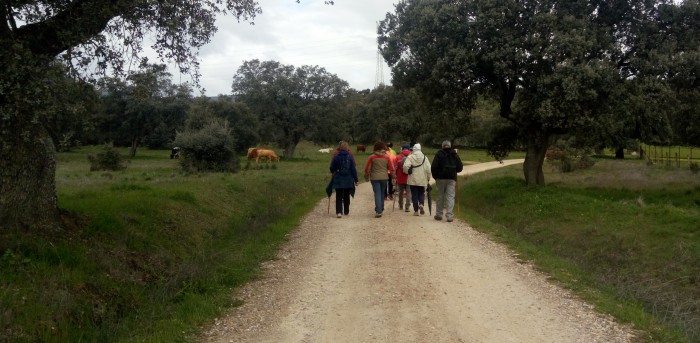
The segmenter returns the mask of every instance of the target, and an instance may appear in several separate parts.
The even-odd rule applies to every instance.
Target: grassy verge
[[[74,218],[65,232],[0,232],[0,342],[180,342],[193,340],[200,326],[238,302],[230,297],[232,289],[256,276],[260,262],[271,258],[288,233],[324,194],[329,155],[320,155],[310,146],[301,146],[298,160],[278,162],[274,168],[250,168],[235,174],[216,173],[185,176],[179,173],[176,160],[170,160],[168,151],[141,150],[123,172],[90,172],[86,156],[96,147],[59,155],[57,182],[60,207],[71,213],[65,218]]]
[[[169,151],[140,151],[123,172],[90,172],[86,156],[99,150],[99,146],[59,155],[57,178],[60,205],[73,219],[65,232],[0,232],[0,342],[193,342],[201,326],[239,302],[231,297],[232,289],[256,277],[260,263],[272,257],[287,235],[324,194],[330,155],[317,153],[318,146],[302,145],[297,150],[297,158],[259,169],[242,161],[243,170],[236,174],[180,175],[176,160],[169,160]],[[545,188],[529,188],[522,185],[520,167],[504,168],[460,182],[462,213],[480,228],[509,243],[554,276],[602,309],[649,332],[648,341],[679,342],[697,341],[698,283],[700,260],[698,217],[700,181],[686,170],[645,166],[644,162],[602,160],[592,170],[546,175],[550,185]],[[464,150],[459,153],[464,161],[490,161],[483,151]],[[355,154],[360,175],[368,154]],[[427,156],[434,156],[434,150],[426,149]]]
[[[460,190],[460,201],[465,217],[479,229],[508,244],[564,285],[596,305],[599,310],[612,314],[623,321],[630,322],[643,331],[641,340],[652,342],[700,342],[700,178],[686,170],[667,169],[634,161],[601,160],[591,169],[568,174],[548,173],[549,186],[545,187],[526,187],[522,181],[521,167],[517,166],[471,177]]]

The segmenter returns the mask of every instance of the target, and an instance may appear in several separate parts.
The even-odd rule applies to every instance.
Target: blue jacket
[[[334,174],[333,179],[333,189],[342,188],[354,188],[355,184],[358,180],[357,172],[355,162],[353,156],[349,154],[347,150],[342,150],[331,160],[330,172]]]

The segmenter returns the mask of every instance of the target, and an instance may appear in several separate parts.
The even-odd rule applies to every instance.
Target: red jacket
[[[402,153],[397,155],[397,161],[396,180],[397,184],[399,184],[404,185],[408,183],[408,175],[403,172],[403,165],[402,160],[406,157],[411,154],[410,150],[404,150],[401,152]]]

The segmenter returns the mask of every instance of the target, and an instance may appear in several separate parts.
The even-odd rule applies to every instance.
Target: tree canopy
[[[554,135],[588,132],[601,128],[603,123],[617,121],[624,113],[617,112],[627,97],[625,84],[632,76],[641,77],[640,61],[649,48],[642,43],[649,26],[659,22],[659,13],[673,5],[661,0],[610,1],[596,0],[581,1],[541,0],[512,1],[504,0],[458,1],[407,1],[397,3],[395,13],[388,13],[379,28],[379,45],[383,55],[392,69],[393,81],[397,87],[414,87],[426,96],[453,107],[456,100],[465,109],[470,109],[478,93],[499,98],[500,114],[517,130],[502,130],[508,137],[498,137],[501,146],[514,146],[503,141],[521,139],[527,148],[524,172],[526,183],[544,184],[542,168],[546,150]]]
[[[175,137],[175,130],[183,125],[185,119],[185,115],[191,99],[191,88],[189,84],[177,85],[172,83],[171,76],[166,70],[165,65],[145,65],[139,70],[130,72],[125,81],[115,77],[100,79],[99,86],[103,105],[101,111],[96,114],[96,121],[102,134],[102,139],[106,142],[130,146],[130,157],[135,156],[138,147],[144,141],[152,148],[160,148],[167,147]]]
[[[274,61],[261,61],[257,60],[245,61],[234,76],[232,86],[233,96],[245,103],[260,116],[260,121],[265,135],[262,139],[279,144],[285,148],[284,157],[293,158],[296,146],[301,140],[311,137],[313,133],[325,130],[332,130],[339,117],[338,106],[348,87],[347,82],[317,66],[304,66],[297,68]]]

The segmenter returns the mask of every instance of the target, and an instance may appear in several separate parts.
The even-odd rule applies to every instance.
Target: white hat
[[[418,143],[417,143],[413,146],[413,150],[421,150],[421,145]]]

